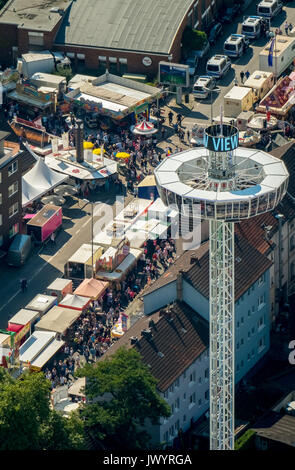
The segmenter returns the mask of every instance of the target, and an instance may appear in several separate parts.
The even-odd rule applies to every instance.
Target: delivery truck
[[[62,208],[51,204],[46,204],[27,224],[27,233],[32,236],[34,242],[38,244],[43,243],[51,237],[51,235],[56,233],[62,226]]]
[[[253,105],[253,94],[251,88],[240,86],[234,86],[224,97],[224,115],[230,117],[235,118],[243,111],[247,111],[251,109]]]
[[[17,65],[17,69],[20,74],[27,78],[31,78],[35,73],[52,73],[55,71],[67,70],[71,71],[71,63],[69,58],[65,57],[60,53],[52,53],[48,51],[41,52],[36,52],[32,53],[22,54],[21,59],[18,59]]]
[[[29,235],[21,234],[17,234],[14,238],[9,248],[7,255],[7,264],[11,266],[22,266],[30,255],[32,245],[31,241],[31,237]]]

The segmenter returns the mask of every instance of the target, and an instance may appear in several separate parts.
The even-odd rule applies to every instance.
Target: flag
[[[273,65],[273,53],[275,41],[275,38],[274,38],[271,43],[269,50],[268,60],[268,64],[271,68]]]

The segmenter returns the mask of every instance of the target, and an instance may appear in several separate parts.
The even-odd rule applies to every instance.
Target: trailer
[[[58,231],[62,226],[62,208],[51,204],[46,204],[27,224],[27,233],[31,235],[35,243],[43,243],[51,237],[51,235]]]
[[[253,101],[256,102],[261,100],[271,89],[274,85],[274,76],[272,72],[268,72],[256,70],[249,77],[244,83],[243,86],[247,87],[252,89],[253,93]]]
[[[225,116],[235,118],[243,111],[248,111],[252,108],[253,104],[253,93],[251,88],[240,86],[234,86],[224,97],[224,112]]]
[[[273,52],[272,65],[269,65],[269,54],[272,40],[263,48],[259,55],[259,70],[267,72],[272,72],[277,78],[293,63],[295,46],[295,37],[291,37],[282,35],[277,35],[274,40],[275,40],[274,48]]]

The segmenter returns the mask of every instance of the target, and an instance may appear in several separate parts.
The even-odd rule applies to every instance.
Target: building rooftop
[[[244,86],[234,86],[229,92],[228,91],[224,97],[224,99],[230,99],[241,100],[251,92],[251,88],[248,88]]]
[[[56,44],[77,45],[112,49],[117,50],[132,50],[149,53],[154,52],[165,54],[169,53],[179,27],[192,4],[193,0],[150,0],[146,2],[139,0],[77,0],[72,2],[71,6],[66,15],[60,28],[55,41]]]
[[[61,18],[61,15],[58,10],[65,10],[71,5],[71,0],[9,0],[0,12],[0,23],[14,24],[25,29],[45,31],[50,31],[57,25]]]
[[[195,250],[189,250],[179,257],[177,261],[159,278],[150,286],[144,291],[143,295],[147,295],[161,287],[177,279],[177,274],[182,271],[184,279],[188,282],[205,297],[209,299],[209,242],[207,241]],[[263,255],[246,240],[246,238],[236,234],[235,245],[235,300],[238,300],[261,275],[273,264],[267,257]]]
[[[208,323],[196,313],[186,304],[182,302],[175,302],[171,308],[171,317],[172,321],[168,321],[165,308],[149,316],[142,317],[132,326],[127,331],[122,337],[107,350],[100,360],[104,360],[109,357],[118,350],[121,346],[134,347],[142,356],[144,363],[148,365],[152,374],[158,381],[157,387],[160,391],[164,391],[208,348],[209,340],[209,332]],[[141,332],[146,329],[150,329],[152,336],[150,341],[145,336],[141,336]],[[138,343],[131,346],[131,337],[138,337]]]
[[[285,164],[289,173],[289,182],[287,190],[289,194],[293,197],[295,197],[295,187],[294,183],[295,173],[295,161],[294,157],[295,153],[295,140],[292,141],[275,149],[270,152],[270,154],[282,160]]]
[[[257,422],[252,428],[258,435],[264,438],[279,442],[290,446],[295,447],[295,417],[288,415],[282,415],[273,411],[270,411]]]
[[[273,75],[272,72],[268,72],[256,70],[249,77],[244,83],[243,85],[246,87],[255,88],[260,88],[269,77]]]
[[[282,53],[292,44],[295,43],[295,38],[290,36],[280,35],[276,40],[274,54],[280,55]],[[259,54],[261,56],[268,56],[271,43],[271,41],[266,44],[266,45],[261,51]]]

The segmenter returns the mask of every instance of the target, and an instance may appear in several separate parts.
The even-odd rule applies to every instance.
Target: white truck
[[[38,52],[23,54],[20,60],[19,58],[17,64],[17,69],[19,73],[23,75],[24,77],[29,78],[36,73],[51,73],[57,70],[71,70],[71,63],[69,58],[63,56],[63,54],[54,52],[52,53],[48,51],[44,51],[39,53]]]
[[[274,50],[272,56],[272,65],[270,65],[269,58],[269,52],[271,44],[271,41],[263,48],[259,54],[259,70],[268,72],[272,72],[277,78],[292,64],[294,59],[295,43],[295,37],[286,36],[282,35],[277,35],[275,41]]]

